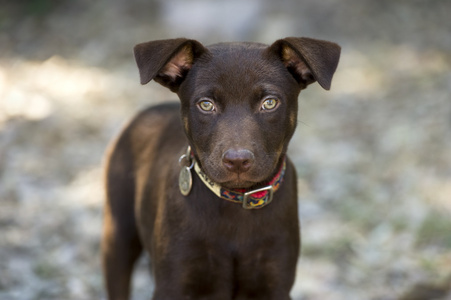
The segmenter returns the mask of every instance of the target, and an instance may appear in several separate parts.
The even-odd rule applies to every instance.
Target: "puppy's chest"
[[[288,239],[283,234],[277,234],[276,231],[269,230],[260,224],[242,220],[231,222],[228,220],[217,221],[216,223],[209,224],[208,228],[196,229],[193,226],[191,231],[186,236],[182,242],[174,238],[172,247],[178,248],[182,247],[198,253],[204,253],[205,257],[213,259],[238,260],[254,261],[262,259],[266,255],[275,251],[277,252],[276,248],[282,247],[280,251],[284,250],[285,244]]]
[[[244,210],[240,205],[233,203],[228,203],[221,199],[212,199],[212,201],[223,201],[226,203],[221,203],[223,207],[214,212],[210,211],[196,216],[187,216],[186,222],[190,222],[187,226],[188,236],[193,239],[197,239],[206,241],[219,247],[228,247],[237,251],[242,251],[239,249],[253,248],[257,248],[263,244],[273,244],[285,234],[279,232],[288,232],[287,228],[284,228],[284,223],[277,220],[277,216],[272,216],[270,206],[263,208],[268,211],[252,211]]]

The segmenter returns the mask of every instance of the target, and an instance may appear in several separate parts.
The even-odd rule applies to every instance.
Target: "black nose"
[[[236,173],[241,173],[245,172],[249,170],[253,164],[255,158],[253,152],[245,149],[240,149],[236,150],[230,149],[223,153],[222,159],[224,166],[230,171]]]

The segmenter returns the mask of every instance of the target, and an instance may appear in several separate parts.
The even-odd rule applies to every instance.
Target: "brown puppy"
[[[167,104],[147,109],[136,116],[114,142],[107,157],[106,178],[107,197],[103,238],[103,261],[109,299],[128,299],[132,269],[143,248],[149,253],[155,285],[153,299],[215,299],[272,299],[277,300],[290,299],[289,293],[294,281],[300,241],[295,168],[286,155],[287,147],[297,124],[297,99],[300,91],[315,81],[328,90],[340,56],[340,47],[334,43],[307,38],[284,38],[269,46],[253,43],[226,43],[205,47],[197,41],[180,38],[143,43],[135,46],[135,55],[143,85],[153,79],[178,94],[181,103]]]

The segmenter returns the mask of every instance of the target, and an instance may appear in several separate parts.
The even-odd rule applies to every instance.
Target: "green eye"
[[[275,108],[277,106],[278,100],[273,98],[268,98],[263,102],[262,107],[263,110],[271,110]]]
[[[200,104],[198,104],[201,110],[208,112],[214,111],[215,107],[214,105],[211,101],[205,100],[203,100],[198,103]]]

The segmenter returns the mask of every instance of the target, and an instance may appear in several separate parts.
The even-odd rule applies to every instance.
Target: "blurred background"
[[[255,41],[269,43],[286,36],[306,36],[334,41],[342,46],[342,56],[330,92],[325,92],[316,83],[301,93],[299,124],[289,153],[297,166],[303,243],[296,284],[292,293],[294,300],[451,299],[451,154],[451,1],[443,0],[356,0],[248,1],[168,0],[45,0],[11,1],[0,0],[0,300],[38,299],[104,299],[99,252],[103,200],[102,179],[102,157],[109,140],[134,113],[145,106],[177,98],[155,82],[141,87],[132,52],[134,44],[150,40],[185,36],[209,44],[222,41]],[[152,288],[147,270],[147,257],[142,257],[134,281],[134,299],[148,299]]]

